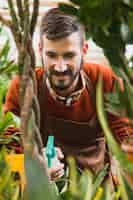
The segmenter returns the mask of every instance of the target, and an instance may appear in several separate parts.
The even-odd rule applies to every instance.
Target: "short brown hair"
[[[47,39],[51,40],[55,40],[60,39],[66,37],[75,32],[79,32],[81,39],[82,44],[85,38],[85,34],[83,26],[78,20],[75,16],[66,14],[63,12],[58,9],[60,8],[52,8],[54,9],[50,9],[42,19],[40,31],[42,38],[43,34],[45,34]]]

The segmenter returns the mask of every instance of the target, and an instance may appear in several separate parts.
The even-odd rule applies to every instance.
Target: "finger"
[[[59,161],[60,160],[64,158],[64,154],[63,153],[59,147],[56,147],[56,150]]]
[[[61,170],[59,171],[54,174],[53,175],[52,177],[51,175],[51,180],[56,181],[64,175],[64,170]]]
[[[60,173],[64,172],[64,168],[63,170],[64,166],[64,164],[61,164],[60,167],[56,168],[58,167],[54,168],[51,168],[47,171],[49,171],[49,176],[52,178],[50,179],[57,178],[60,174]]]
[[[57,173],[64,168],[64,164],[63,163],[59,164],[57,167],[53,167],[48,170],[52,173],[56,173],[57,171]]]
[[[62,176],[64,174],[64,170],[63,169],[61,170],[56,172],[53,176],[57,178]]]
[[[58,172],[58,174],[56,174],[56,178],[58,179],[62,177],[64,174],[64,170],[60,170],[62,171]]]
[[[64,174],[64,169],[60,171],[58,175],[59,178],[63,176]]]

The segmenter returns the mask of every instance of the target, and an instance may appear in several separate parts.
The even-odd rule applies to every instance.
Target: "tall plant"
[[[38,14],[39,6],[39,0],[33,0],[32,5],[32,12],[30,12],[29,5],[29,0],[16,0],[17,9],[15,9],[15,5],[13,4],[13,0],[8,0],[8,7],[10,14],[12,20],[6,20],[0,14],[0,21],[5,25],[9,27],[13,35],[17,48],[19,54],[18,59],[19,73],[21,81],[20,95],[21,113],[21,132],[23,136],[24,146],[25,164],[25,168],[27,180],[26,188],[29,199],[43,199],[42,193],[44,188],[49,191],[50,184],[48,180],[45,164],[45,161],[40,163],[39,154],[43,155],[42,154],[42,146],[39,131],[40,118],[39,113],[40,113],[38,104],[36,96],[37,92],[36,82],[35,75],[35,57],[34,52],[32,46],[32,39],[34,32]],[[49,192],[50,195],[53,195],[52,192]],[[38,172],[40,174],[38,177]],[[40,185],[37,184],[40,182]]]

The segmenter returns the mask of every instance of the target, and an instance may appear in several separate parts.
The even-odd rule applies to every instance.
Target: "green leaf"
[[[100,187],[100,189],[99,187],[95,197],[94,196],[94,200],[104,200],[103,197],[103,188]]]
[[[129,83],[128,82],[125,86],[125,90],[127,97],[126,95],[127,101],[128,116],[131,118],[133,118],[133,100],[132,102],[133,94],[133,86]]]
[[[87,0],[70,0],[70,2],[72,2],[74,4],[82,6]]]
[[[109,200],[113,200],[112,195],[113,197],[111,190],[109,180],[107,183],[106,181],[105,190],[105,199]],[[116,199],[115,198],[115,200],[116,200]]]
[[[3,117],[3,120],[0,125],[0,134],[4,133],[5,129],[7,129],[9,125],[12,125],[13,121],[13,116],[11,112],[7,112]]]
[[[61,199],[64,200],[69,200],[67,199],[72,200],[74,200],[69,190],[66,191],[60,194]]]
[[[70,181],[68,189],[72,195],[77,195],[77,194],[79,191],[77,185],[77,180],[78,174],[76,168],[76,163],[74,159],[75,158],[70,157],[68,158],[69,170],[69,177],[71,181]]]
[[[4,46],[0,52],[0,60],[4,59],[5,60],[6,60],[9,53],[10,46],[9,45],[9,41],[8,39]],[[1,69],[1,65],[0,67]]]
[[[12,196],[12,199],[10,200],[19,200],[20,194],[20,189],[19,185],[16,185],[14,192]]]
[[[128,160],[126,156],[122,151],[119,145],[116,141],[113,136],[113,134],[110,129],[108,123],[106,114],[104,108],[103,96],[102,87],[102,79],[100,76],[99,79],[97,86],[96,93],[96,105],[98,117],[100,123],[102,128],[107,141],[108,146],[110,150],[115,157],[120,163],[121,167],[126,170],[132,177],[133,175],[133,163]]]
[[[77,17],[78,13],[78,9],[70,5],[64,3],[60,3],[59,6],[60,10],[64,12],[65,13],[69,14],[70,15],[76,15]]]
[[[0,189],[0,193],[5,189],[7,185],[9,180],[10,180],[11,176],[11,171],[9,167],[6,167],[3,171],[1,175]]]
[[[92,197],[94,197],[95,196],[98,189],[103,181],[105,177],[108,173],[108,169],[109,165],[107,164],[106,164],[103,169],[103,170],[100,171],[95,178],[93,184],[93,190]]]
[[[36,200],[44,200],[44,196],[46,200],[57,200],[60,198],[58,198],[56,193],[51,185],[52,183],[49,182],[48,177],[46,171],[47,170],[43,168],[38,160],[38,159],[33,158],[30,154],[26,153],[25,156],[25,164],[26,178],[27,182],[26,189],[28,196],[29,199]]]
[[[121,171],[119,167],[118,166],[117,170],[119,185],[119,187],[121,195],[121,199],[124,200],[129,200],[127,191],[125,185],[123,177],[121,173]]]
[[[80,187],[80,193],[79,197],[83,200],[90,200],[92,199],[93,185],[93,178],[92,174],[89,170],[85,170],[82,175],[80,179],[80,181],[78,187],[79,189]]]

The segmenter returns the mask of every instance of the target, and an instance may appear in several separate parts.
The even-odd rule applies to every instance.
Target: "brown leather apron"
[[[95,116],[91,121],[87,122],[79,122],[57,118],[53,116],[49,116],[47,112],[47,102],[46,89],[46,85],[45,76],[43,80],[40,84],[39,87],[39,92],[38,96],[39,100],[41,115],[41,124],[40,128],[42,140],[45,147],[48,136],[49,135],[54,135],[55,137],[55,145],[61,148],[66,157],[70,155],[75,157],[78,164],[80,168],[89,168],[95,173],[102,169],[105,163],[105,155],[106,149],[105,144],[105,140],[102,134],[102,132],[100,126]],[[87,89],[88,89],[89,94],[91,93],[92,101],[94,105],[95,103],[95,97],[91,92],[95,90],[94,89],[90,81],[87,76],[86,74],[85,76]]]

